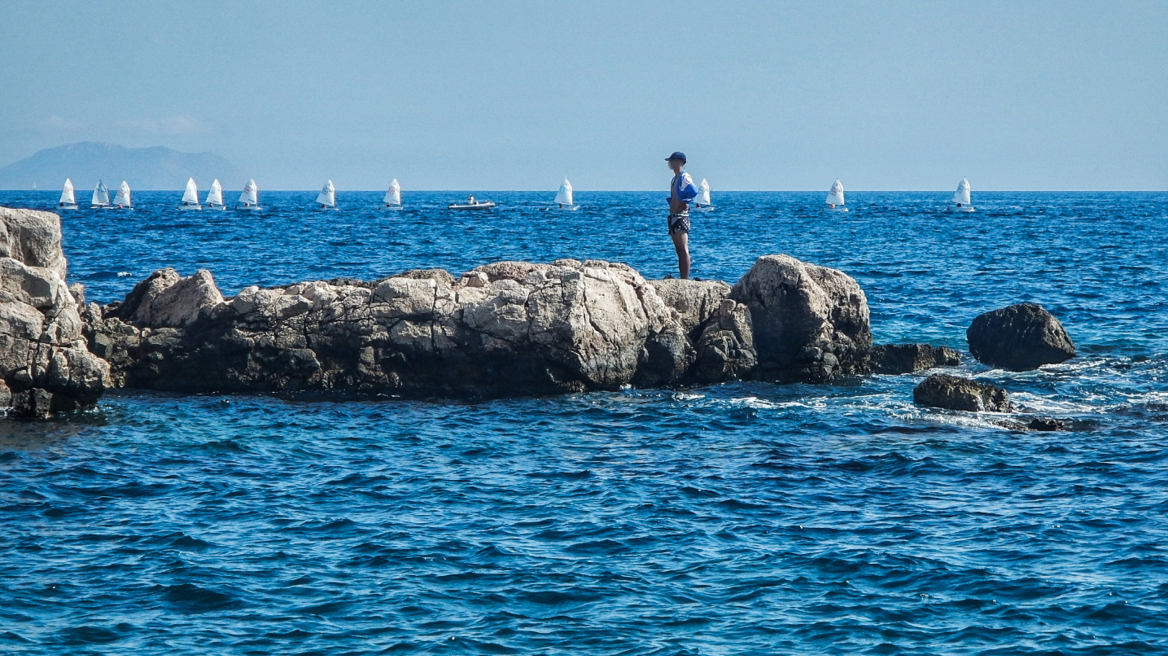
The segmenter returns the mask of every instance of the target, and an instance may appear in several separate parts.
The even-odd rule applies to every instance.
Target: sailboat
[[[830,188],[825,201],[826,208],[830,210],[841,211],[849,211],[845,206],[844,188],[840,180],[837,178]]]
[[[222,189],[220,182],[215,178],[205,200],[208,209],[218,210],[222,210],[226,209],[223,202]]]
[[[70,179],[67,178],[64,184],[61,196],[58,205],[58,209],[70,210],[74,210],[78,209],[75,198],[75,192],[74,187]]]
[[[240,195],[236,209],[243,210],[250,210],[252,211],[261,209],[258,205],[258,189],[254,180],[250,178]]]
[[[131,195],[131,190],[127,182],[123,181],[119,187],[113,202],[117,207],[119,209],[133,209]]]
[[[199,203],[196,183],[192,177],[187,182],[184,194],[181,201],[182,203],[179,209],[184,210],[200,210],[203,208]]]
[[[712,209],[710,193],[710,186],[707,180],[703,178],[699,186],[697,196],[693,199],[696,209],[707,210]]]
[[[574,195],[572,185],[566,177],[560,187],[554,200],[558,205],[560,209],[576,209],[574,202]]]
[[[385,208],[392,209],[401,209],[402,205],[401,198],[401,189],[400,185],[396,179],[393,179],[389,186],[387,193],[384,198],[383,203]]]
[[[970,185],[967,179],[964,177],[958,186],[953,198],[950,210],[956,212],[974,212],[975,208],[971,204],[971,190]]]
[[[335,188],[331,180],[327,180],[316,200],[319,205],[319,210],[324,210],[335,209]]]
[[[109,190],[100,179],[94,190],[91,202],[91,208],[108,208],[110,205]]]

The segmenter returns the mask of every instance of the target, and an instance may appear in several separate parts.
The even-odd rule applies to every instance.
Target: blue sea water
[[[980,312],[1023,300],[1042,303],[1062,320],[1080,348],[1079,358],[1034,372],[1007,373],[965,361],[960,373],[1002,384],[1029,413],[1069,419],[1071,432],[1029,433],[1002,429],[990,417],[915,408],[910,390],[924,376],[880,376],[823,386],[738,383],[683,390],[640,390],[480,402],[115,393],[95,412],[47,424],[0,422],[0,652],[19,654],[284,654],[477,653],[698,654],[847,653],[896,654],[1116,654],[1168,652],[1168,193],[977,193],[971,216],[942,212],[948,193],[852,193],[849,213],[824,213],[820,193],[721,193],[712,212],[695,214],[692,241],[696,276],[735,281],[760,254],[782,252],[849,272],[867,292],[877,342],[922,341],[964,348],[964,327]],[[261,193],[264,213],[176,212],[178,193],[142,192],[135,211],[70,211],[61,218],[71,280],[85,283],[89,300],[112,301],[157,267],[210,268],[226,295],[246,286],[345,276],[373,279],[410,268],[440,266],[456,273],[498,259],[598,258],[628,262],[651,278],[671,273],[674,262],[664,223],[664,193],[578,193],[579,211],[552,210],[549,193],[477,193],[501,203],[494,213],[452,213],[443,208],[465,193],[407,193],[402,212],[374,210],[382,193],[338,193],[341,212],[312,212],[314,193]],[[0,205],[51,208],[55,192],[0,192]]]

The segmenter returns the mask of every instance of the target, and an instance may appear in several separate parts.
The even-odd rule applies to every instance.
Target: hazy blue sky
[[[948,190],[966,175],[976,189],[1168,189],[1168,1],[764,2],[388,2],[62,2],[5,0],[0,40],[0,166],[44,148],[82,140],[215,152],[235,162],[264,188],[317,188],[327,176],[341,189],[379,189],[395,176],[408,189],[554,189],[567,171],[577,189],[650,189],[668,186],[663,158],[674,149],[687,152],[693,174],[709,178],[714,189],[825,189],[838,176],[848,189]]]

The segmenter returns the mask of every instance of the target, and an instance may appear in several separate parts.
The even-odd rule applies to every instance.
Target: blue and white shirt
[[[671,192],[670,199],[688,203],[692,199],[697,196],[698,192],[689,173],[683,171],[674,177],[671,186]]]

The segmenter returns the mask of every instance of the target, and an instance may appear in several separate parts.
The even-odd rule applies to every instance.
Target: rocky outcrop
[[[68,287],[65,282],[66,262],[62,249],[59,217],[51,213],[0,208],[0,411],[16,417],[46,417],[55,412],[87,408],[93,406],[109,384],[109,366],[86,349],[79,309],[84,300],[82,286]]]
[[[1060,363],[1074,357],[1076,353],[1075,345],[1059,321],[1039,304],[1023,303],[992,311],[976,317],[967,330],[967,340],[972,354],[978,361],[996,367],[1020,371],[1035,369],[1042,365]]]
[[[1014,408],[1006,391],[994,385],[945,374],[935,374],[928,377],[913,390],[914,402],[920,405],[963,411],[978,412],[1012,412]]]
[[[91,304],[85,314],[91,349],[110,362],[117,386],[195,392],[344,390],[414,396],[497,396],[707,383],[747,378],[820,381],[858,371],[870,345],[867,303],[855,282],[844,274],[780,256],[761,259],[738,287],[711,281],[648,281],[627,265],[596,261],[561,260],[548,264],[501,262],[481,266],[457,278],[442,270],[413,271],[369,283],[346,279],[310,282],[276,288],[247,287],[233,298],[222,299],[208,271],[184,279],[171,270],[157,272],[136,286],[124,301],[102,308]],[[756,322],[767,322],[769,365],[762,368]]]
[[[751,314],[759,376],[767,380],[825,382],[841,376],[863,373],[872,343],[868,306],[865,295],[855,280],[840,271],[805,263],[785,255],[768,255],[758,259],[752,268],[732,289],[730,297],[748,307]]]
[[[136,286],[124,301],[102,308],[92,305],[86,311],[91,349],[111,363],[118,386],[181,391],[249,391],[346,390],[418,396],[494,396],[613,389],[626,385],[662,385],[730,380],[755,368],[749,311],[728,298],[729,285],[684,281],[650,283],[624,264],[562,260],[549,264],[499,262],[474,269],[457,279],[442,270],[413,271],[371,283],[349,280],[319,281],[269,289],[247,287],[232,299],[222,299],[208,271],[184,279],[171,269],[157,272]]]
[[[870,373],[890,375],[914,373],[937,367],[952,367],[960,364],[960,353],[947,347],[924,344],[895,344],[877,346],[872,349],[869,361],[869,369]]]

